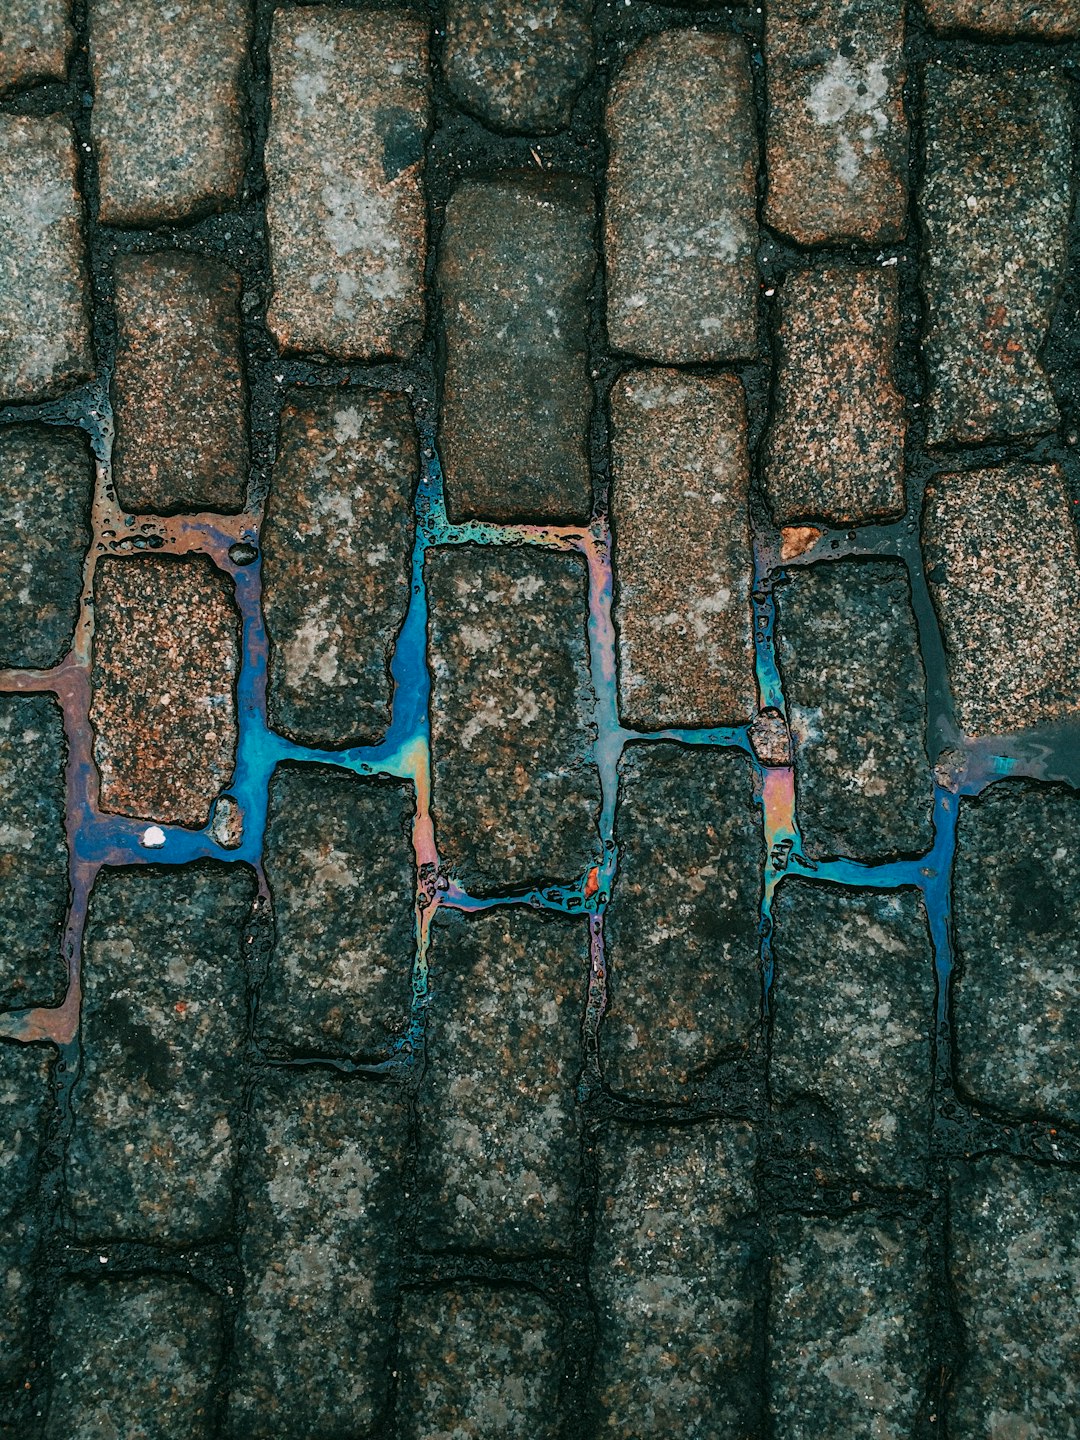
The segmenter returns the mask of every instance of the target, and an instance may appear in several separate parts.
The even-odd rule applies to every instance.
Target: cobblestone
[[[4,1143],[0,1153],[0,1280],[5,1302],[0,1308],[0,1391],[8,1394],[23,1381],[29,1357],[30,1308],[34,1281],[34,1256],[40,1237],[33,1219],[34,1180],[47,1120],[46,1108],[49,1097],[50,1056],[42,1048],[20,1047],[0,1044],[0,1100],[4,1117]]]
[[[1080,34],[1080,4],[1075,0],[924,0],[924,9],[932,27],[949,31],[970,31],[990,37],[1048,39],[1070,38]]]
[[[39,81],[63,80],[74,34],[70,22],[70,0],[7,0],[3,19],[0,23],[0,92]]]

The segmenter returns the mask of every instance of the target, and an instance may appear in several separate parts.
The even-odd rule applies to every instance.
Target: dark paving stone
[[[1080,1206],[1080,1174],[1061,1169],[1034,1166],[1003,1157],[987,1157],[957,1167],[950,1190],[951,1278],[963,1325],[965,1353],[950,1407],[949,1434],[957,1440],[980,1440],[989,1435],[1005,1440],[1064,1440],[1074,1434],[1080,1401],[1080,1243],[1075,1220]]]
[[[428,1038],[428,1066],[421,1095],[420,1189],[422,1200],[421,1229],[425,1245],[480,1247],[510,1254],[571,1249],[580,1170],[574,1091],[580,1067],[580,1034],[589,974],[588,934],[584,919],[548,918],[518,907],[462,919],[438,920],[432,947],[432,996]]]
[[[381,1052],[408,1027],[414,938],[414,858],[410,836],[413,804],[411,787],[366,780],[318,768],[279,768],[272,779],[264,861],[274,907],[276,944],[260,995],[258,1018],[259,1035],[273,1046],[281,1043],[304,1050],[328,1048],[336,1052]]]
[[[856,894],[818,885],[784,881],[773,908],[775,975],[771,998],[773,1018],[770,1076],[772,1098],[821,1184],[843,1186],[853,1181],[888,1186],[922,1186],[926,1180],[931,1115],[932,1063],[931,1043],[936,999],[934,961],[922,902],[915,893]]]
[[[5,1301],[0,1307],[0,1392],[6,1396],[22,1385],[27,1372],[30,1344],[31,1302],[35,1276],[34,1261],[39,1234],[34,1215],[35,1190],[34,1176],[49,1117],[51,1051],[45,1047],[8,1044],[0,1045],[0,1177],[0,1285]]]
[[[614,348],[672,363],[750,358],[757,353],[756,312],[758,291],[755,174],[759,155],[746,42],[734,35],[678,29],[649,37],[632,51],[612,85],[607,116],[609,154],[605,223],[608,335]]]
[[[244,504],[249,457],[246,415],[246,392],[241,354],[240,276],[216,261],[176,252],[120,257],[115,268],[118,338],[112,390],[116,429],[113,469],[120,505],[133,513],[241,509]]]
[[[235,681],[239,663],[238,618],[228,581],[207,558],[140,558],[100,560],[94,586],[96,624],[91,719],[95,733],[94,755],[101,774],[101,808],[153,820],[201,827],[207,819],[211,801],[231,779],[236,742]]]
[[[3,17],[0,21],[0,92],[39,81],[63,80],[73,38],[70,16],[71,0],[6,0]]]
[[[899,561],[835,561],[792,572],[790,583],[778,591],[779,652],[796,744],[796,780],[799,821],[806,855],[816,859],[840,855],[870,861],[923,852],[932,845],[932,778],[925,748],[926,705],[925,678],[905,567]]]
[[[593,195],[589,183],[564,176],[516,176],[460,185],[450,199],[440,247],[438,277],[441,335],[446,350],[439,437],[451,514],[499,520],[538,518],[569,520],[587,518],[591,503],[587,443],[592,396],[587,353],[588,298],[595,268]]]
[[[426,216],[421,177],[430,103],[426,18],[400,11],[357,13],[326,5],[275,11],[270,51],[272,109],[266,151],[269,236],[274,292],[267,322],[279,344],[290,350],[313,350],[344,358],[408,357],[423,334]]]
[[[388,663],[409,603],[412,501],[419,465],[417,440],[406,398],[384,394],[342,396],[329,391],[298,392],[285,412],[262,533],[264,613],[271,643],[269,713],[273,727],[305,743],[328,747],[354,740],[378,741],[389,724],[392,687]]]
[[[1059,411],[1039,356],[1064,279],[1071,198],[1072,109],[1066,76],[1051,70],[958,71],[936,64],[927,67],[925,79],[926,168],[920,203],[926,246],[922,274],[927,320],[922,352],[928,372],[929,443],[968,443],[1040,434],[1055,429]]]
[[[991,37],[1012,38],[1058,39],[1073,37],[1080,33],[1080,0],[923,0],[923,7],[932,26],[946,31],[971,31]]]
[[[623,723],[644,729],[745,723],[755,705],[751,601],[753,566],[748,519],[749,460],[746,405],[742,388],[735,376],[699,377],[662,369],[627,374],[617,382],[611,398],[613,463],[612,513],[617,581],[615,616],[619,638],[620,709]]]
[[[592,1381],[598,1433],[620,1440],[667,1435],[686,1440],[739,1440],[754,1432],[759,1405],[753,1372],[755,1291],[752,1219],[758,1203],[754,1182],[755,1144],[747,1127],[710,1125],[666,1130],[610,1128],[601,1138],[598,1222],[590,1274],[598,1311],[598,1354]]]
[[[905,507],[904,460],[905,419],[903,398],[896,386],[894,371],[898,326],[898,289],[896,269],[836,268],[791,273],[781,288],[778,335],[780,355],[766,455],[766,480],[773,516],[781,527],[809,518],[839,525],[875,521],[901,514]]]
[[[753,802],[749,764],[742,756],[662,745],[633,747],[624,753],[616,834],[620,860],[604,925],[610,998],[599,1042],[605,1080],[615,1090],[674,1099],[716,1062],[743,1052],[758,1029],[761,1001],[758,926],[763,855],[760,813]]]
[[[430,607],[431,712],[435,827],[442,860],[465,887],[488,891],[577,880],[598,857],[599,782],[590,754],[594,702],[588,688],[586,571],[580,557],[534,549],[456,547],[428,555],[427,570]]]

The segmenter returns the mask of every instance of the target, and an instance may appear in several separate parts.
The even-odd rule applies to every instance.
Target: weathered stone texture
[[[590,727],[595,705],[588,686],[586,571],[578,556],[530,549],[455,548],[430,554],[427,563],[430,611],[431,716],[436,836],[444,862],[463,886],[488,890],[535,885],[550,880],[572,883],[599,857],[595,824],[600,801],[598,776],[592,764]]]
[[[982,35],[1007,38],[1060,39],[1074,37],[1080,33],[1080,0],[923,0],[923,7],[932,26],[946,31],[972,31]]]
[[[598,1353],[592,1381],[598,1433],[620,1440],[666,1435],[686,1440],[736,1440],[755,1431],[757,1406],[753,1368],[755,1292],[754,1258],[747,1230],[757,1205],[754,1177],[755,1146],[748,1128],[711,1125],[667,1130],[610,1128],[601,1140],[598,1216],[590,1278],[598,1310]]]
[[[91,719],[95,734],[94,754],[101,775],[101,807],[123,814],[197,827],[206,823],[211,801],[230,780],[234,761],[236,730],[234,685],[238,667],[238,620],[228,583],[207,558],[149,558],[105,559],[98,564],[94,588],[96,622]]]
[[[94,102],[91,114],[91,136],[97,159],[100,193],[100,219],[109,225],[152,224],[182,219],[206,208],[220,208],[237,198],[243,178],[247,144],[241,82],[251,26],[247,0],[188,0],[182,5],[161,5],[158,0],[90,0],[89,25]]]
[[[86,304],[84,252],[74,141],[70,126],[64,118],[0,115],[0,167],[5,179],[0,194],[0,402],[45,400],[92,373],[93,365],[89,319]]]
[[[904,112],[904,8],[890,0],[772,0],[766,8],[765,50],[768,105],[766,152],[769,178],[765,210],[766,222],[803,244],[857,240],[877,244],[901,238],[906,226],[908,130]]]
[[[779,653],[789,702],[789,714],[796,741],[796,786],[805,853],[816,859],[839,855],[871,861],[927,850],[932,843],[932,780],[925,745],[926,708],[925,679],[906,571],[901,562],[845,560],[797,570],[778,596]]]
[[[1005,1157],[988,1157],[957,1167],[950,1194],[951,1278],[962,1319],[965,1351],[950,1408],[949,1434],[959,1440],[980,1440],[987,1435],[1032,1440],[1072,1440],[1080,1407],[1080,1247],[1076,1219],[1080,1206],[1080,1176],[1074,1171],[1033,1166]]]
[[[703,377],[653,369],[620,378],[612,395],[613,459],[612,513],[618,586],[615,616],[619,638],[621,716],[623,723],[641,728],[738,724],[749,718],[755,704],[751,598],[753,571],[748,509],[749,463],[746,404],[741,385],[734,376]]]
[[[761,1000],[757,929],[763,861],[760,814],[753,802],[749,766],[741,756],[662,745],[632,748],[623,755],[616,829],[619,863],[604,927],[610,996],[599,1043],[605,1082],[618,1091],[673,1099],[716,1062],[744,1051],[758,1028]]]
[[[928,1158],[932,1072],[931,1036],[935,1018],[935,970],[921,899],[911,892],[856,895],[829,887],[784,881],[774,906],[773,950],[776,968],[772,992],[773,1024],[770,1070],[771,1094],[786,1126],[792,1127],[822,1184],[841,1186],[860,1181],[887,1186],[919,1186],[925,1183]],[[801,1119],[806,1134],[797,1136]]]
[[[269,237],[274,293],[267,320],[279,344],[291,350],[313,350],[344,358],[407,357],[416,347],[424,326],[423,278],[427,220],[420,178],[430,105],[426,19],[401,11],[360,13],[322,5],[275,11],[271,44],[271,118],[266,150]]]
[[[781,527],[809,518],[839,525],[881,520],[902,513],[905,507],[904,446],[906,427],[903,398],[896,385],[894,370],[898,328],[898,284],[896,270],[866,267],[795,272],[786,279],[781,290],[778,335],[780,357],[766,451],[766,482],[774,518]]]
[[[957,719],[963,730],[972,735],[1024,729],[1068,719],[1080,709],[1080,656],[1073,617],[1080,611],[1080,544],[1062,473],[1057,467],[1014,464],[1005,467],[934,476],[928,484],[924,520],[924,553],[931,593],[942,627]]]
[[[0,1289],[3,1295],[0,1316],[0,1392],[7,1396],[20,1385],[26,1372],[29,1346],[30,1303],[34,1281],[33,1264],[38,1237],[32,1217],[35,1172],[47,1122],[51,1057],[46,1048],[7,1044],[0,1045],[0,1138]]]
[[[414,939],[413,853],[409,833],[412,810],[411,788],[312,768],[279,768],[272,779],[265,851],[266,874],[273,898],[276,944],[260,994],[258,1031],[272,1046],[282,1042],[306,1052],[323,1047],[346,1052],[381,1052],[407,1028]]]
[[[446,355],[439,434],[451,514],[498,520],[540,518],[569,520],[587,518],[591,501],[587,438],[592,399],[587,356],[588,297],[595,267],[593,195],[588,182],[564,177],[516,176],[459,186],[449,201],[440,250],[438,277],[441,333]]]
[[[282,417],[280,442],[262,531],[264,613],[271,643],[269,709],[271,724],[296,740],[321,746],[380,739],[390,722],[390,657],[410,599],[411,500],[418,473],[418,444],[406,399],[386,394],[343,397],[330,391],[298,392]]]
[[[926,244],[922,273],[927,319],[922,352],[928,373],[929,442],[968,443],[1038,434],[1055,429],[1059,410],[1039,356],[1064,279],[1071,208],[1072,107],[1065,75],[1051,70],[957,71],[935,64],[927,68],[925,82],[926,171],[920,201]]]
[[[614,348],[672,363],[747,358],[758,352],[756,309],[759,282],[755,262],[757,240],[755,177],[758,149],[746,42],[734,35],[675,29],[647,38],[632,52],[612,86],[607,115],[609,150],[605,228],[608,335]]]
[[[572,1242],[579,1167],[579,1146],[574,1109],[574,1089],[580,1065],[580,1031],[589,971],[588,934],[585,919],[550,918],[516,908],[438,923],[432,945],[432,998],[428,1037],[428,1068],[421,1097],[421,1230],[426,1244],[481,1247],[511,1254],[569,1248]]]
[[[0,92],[37,81],[63,80],[73,37],[70,19],[71,0],[5,0],[4,12],[0,20]]]

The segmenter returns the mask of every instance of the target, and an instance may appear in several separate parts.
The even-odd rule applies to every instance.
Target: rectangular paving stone
[[[411,787],[371,780],[313,767],[279,767],[272,780],[264,859],[273,902],[276,940],[266,979],[259,989],[258,1035],[272,1046],[380,1054],[407,1029],[411,994],[411,971],[414,949],[414,857],[410,837],[413,803]]]
[[[924,561],[945,644],[948,671],[958,723],[970,736],[1016,730],[1063,721],[1080,711],[1080,649],[1076,647],[1074,617],[1080,605],[1080,546],[1062,472],[1057,466],[1014,465],[935,476],[928,483],[924,516]]]
[[[428,1063],[420,1098],[421,1135],[419,1169],[422,1243],[433,1248],[448,1246],[491,1249],[510,1255],[573,1248],[581,1149],[575,1114],[575,1087],[580,1067],[580,1034],[589,974],[588,932],[584,919],[551,918],[514,907],[465,918],[438,919],[433,938],[431,1015],[428,1032]]]
[[[434,818],[441,860],[460,883],[476,893],[539,885],[547,881],[574,883],[598,858],[599,782],[590,751],[594,702],[588,686],[586,570],[579,556],[535,549],[456,547],[428,554],[427,562]]]
[[[239,664],[238,619],[229,583],[207,557],[109,558],[99,561],[94,584],[95,626],[91,719],[95,734],[94,753],[101,777],[101,807],[107,811],[199,828],[205,824],[213,798],[227,785],[232,775],[236,743],[235,682]]]
[[[615,349],[671,363],[751,358],[757,353],[756,180],[758,145],[746,42],[737,36],[677,28],[645,39],[632,51],[612,84],[607,112],[608,161],[604,232],[608,338]]]
[[[93,359],[88,312],[81,207],[77,184],[74,138],[69,123],[59,116],[38,117],[0,114],[0,168],[6,180],[0,195],[0,403],[47,400],[92,373]]]
[[[844,560],[796,570],[778,594],[779,653],[796,745],[795,756],[797,806],[806,855],[815,859],[840,856],[872,861],[928,850],[932,844],[932,780],[926,750],[926,685],[906,570],[901,562]]]
[[[249,459],[245,383],[241,350],[240,275],[217,261],[176,251],[119,257],[114,270],[118,335],[112,391],[116,431],[112,465],[120,506],[132,512],[239,511],[244,503]]]
[[[67,970],[62,955],[62,936],[68,900],[64,775],[66,748],[61,710],[51,696],[4,696],[0,696],[0,1006],[13,1007],[59,1004],[65,992]]]
[[[222,1356],[222,1305],[220,1299],[187,1279],[159,1276],[66,1283],[59,1292],[52,1320],[53,1352],[52,1383],[44,1440],[71,1440],[75,1436],[95,1440],[124,1436],[126,1440],[209,1440],[216,1432],[216,1383]]]
[[[785,880],[773,908],[774,981],[772,991],[771,1095],[783,1124],[823,1185],[923,1186],[926,1181],[931,1113],[932,1065],[931,1043],[936,1001],[934,961],[923,904],[915,893],[855,894],[830,887]]]
[[[950,1275],[963,1327],[964,1359],[956,1379],[949,1414],[949,1434],[957,1440],[978,1440],[988,1435],[1015,1436],[1030,1440],[1055,1440],[1073,1435],[1080,1404],[1080,1255],[1076,1218],[1080,1204],[1080,1173],[1056,1167],[1035,1166],[1000,1155],[957,1165],[950,1188]]]
[[[743,755],[665,745],[634,746],[623,753],[616,825],[618,868],[604,925],[610,996],[599,1043],[605,1083],[618,1091],[664,1099],[679,1098],[715,1064],[744,1052],[758,1031],[761,1005],[758,924],[764,858],[760,814],[753,801],[750,770]]]
[[[70,21],[71,0],[6,0],[3,17],[0,21],[0,92],[40,81],[63,80],[73,38],[73,31]]]
[[[914,1434],[929,1390],[933,1360],[928,1332],[931,1304],[931,1284],[925,1235],[912,1221],[865,1212],[834,1220],[793,1217],[780,1222],[772,1268],[769,1319],[769,1393],[773,1435],[781,1440],[815,1440],[841,1434],[854,1440],[906,1440]]]
[[[790,273],[780,289],[778,337],[780,356],[766,450],[765,476],[773,517],[782,527],[807,518],[841,525],[878,521],[902,514],[905,508],[904,449],[906,426],[903,398],[895,382],[895,362],[898,331],[898,284],[896,268],[830,268]]]
[[[757,1288],[753,1219],[758,1203],[754,1181],[755,1143],[748,1127],[711,1125],[668,1129],[611,1127],[601,1136],[598,1214],[590,1277],[597,1308],[598,1351],[592,1378],[592,1404],[597,1432],[616,1440],[668,1435],[685,1440],[737,1440],[756,1432],[759,1407],[755,1371],[755,1302]]]
[[[113,225],[152,224],[183,219],[206,209],[220,209],[239,196],[246,157],[246,118],[241,90],[251,25],[247,0],[188,0],[184,5],[163,6],[155,0],[89,0],[90,59],[94,93],[90,132],[98,163],[101,222]]]
[[[769,177],[764,214],[767,223],[803,245],[852,240],[882,244],[901,238],[906,228],[908,128],[904,112],[904,7],[893,0],[774,0],[766,7],[765,54],[767,89],[766,157]]]
[[[417,346],[424,328],[425,203],[421,185],[425,139],[430,121],[427,21],[419,16],[393,10],[361,14],[326,5],[275,11],[270,49],[272,114],[266,148],[267,212],[274,291],[267,322],[278,343],[289,350],[315,350],[340,358],[408,357]]]
[[[750,717],[756,700],[751,600],[753,561],[749,530],[749,458],[745,396],[736,376],[696,377],[670,370],[650,370],[622,376],[612,392],[612,515],[617,583],[615,617],[619,640],[619,692],[622,723],[639,728],[739,724]]]
[[[45,1047],[0,1043],[0,1207],[0,1285],[5,1301],[0,1307],[0,1383],[6,1396],[21,1387],[27,1372],[31,1340],[30,1331],[36,1252],[40,1237],[35,1216],[35,1175],[49,1120],[51,1054]]]
[[[558,1315],[542,1297],[526,1289],[492,1289],[475,1283],[431,1292],[406,1292],[399,1329],[398,1434],[401,1440],[429,1440],[435,1436],[498,1436],[500,1440],[554,1440],[558,1432],[558,1397],[561,1368],[561,1329]]]
[[[267,1075],[255,1095],[255,1132],[245,1190],[246,1219],[241,1249],[246,1282],[237,1335],[236,1373],[224,1433],[234,1440],[277,1440],[284,1435],[335,1436],[372,1433],[390,1383],[391,1316],[398,1265],[396,1238],[403,1206],[402,1171],[406,1115],[394,1087],[369,1081],[353,1083],[311,1069]]]
[[[1064,280],[1071,209],[1072,105],[1065,75],[1053,70],[962,71],[935,64],[925,70],[926,168],[919,205],[926,245],[922,273],[927,318],[922,350],[928,377],[929,443],[967,443],[1039,435],[1057,427],[1058,407],[1040,356]]]
[[[378,742],[389,725],[392,684],[388,664],[410,600],[413,494],[419,471],[418,441],[406,398],[387,394],[341,394],[297,391],[282,416],[280,438],[262,531],[264,615],[270,639],[269,715],[272,726],[300,742],[327,747],[354,741]]]
[[[1080,35],[1080,0],[923,0],[923,7],[930,24],[936,29],[950,31],[973,31],[982,35],[1005,38],[1059,39]]]
[[[242,1106],[240,1061],[247,1021],[242,933],[256,892],[250,871],[205,862],[180,868],[143,867],[134,872],[101,872],[91,897],[85,941],[82,1069],[74,1091],[75,1130],[67,1152],[66,1194],[71,1227],[78,1240],[130,1239],[190,1243],[216,1239],[230,1228],[232,1190]]]

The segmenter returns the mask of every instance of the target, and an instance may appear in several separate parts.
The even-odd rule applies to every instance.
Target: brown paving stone
[[[70,21],[71,0],[6,0],[0,23],[0,91],[43,80],[63,80],[73,38],[73,31]]]
[[[500,520],[537,518],[570,520],[587,518],[591,502],[587,438],[592,399],[587,359],[588,297],[595,267],[593,195],[589,183],[568,177],[508,176],[493,181],[461,184],[450,199],[440,249],[438,280],[441,331],[446,353],[439,436],[451,514]]]
[[[894,368],[898,326],[898,282],[895,268],[829,269],[791,273],[780,291],[778,335],[780,354],[766,454],[766,481],[774,520],[783,527],[810,516],[834,524],[863,523],[900,515],[905,507],[904,460],[905,419],[903,398],[896,386]]]
[[[744,723],[756,704],[750,592],[753,576],[748,507],[749,467],[746,406],[741,384],[734,376],[700,377],[662,369],[625,375],[612,394],[613,491],[612,506],[617,584],[615,615],[619,637],[619,692],[622,723],[646,729],[670,726],[702,726]]]
[[[94,586],[96,623],[91,720],[95,733],[94,754],[101,776],[101,808],[147,819],[200,827],[206,822],[211,801],[231,778],[236,743],[235,682],[239,664],[238,619],[228,581],[207,558],[140,558],[100,560]]]
[[[275,12],[270,54],[272,112],[266,150],[269,237],[274,293],[267,321],[278,343],[289,350],[313,350],[344,358],[406,357],[417,347],[424,325],[423,276],[427,223],[420,179],[430,104],[426,20],[403,11],[353,12],[323,5]]]
[[[269,702],[270,724],[295,739],[319,746],[378,740],[389,725],[392,688],[389,667],[393,645],[410,601],[412,497],[418,474],[418,444],[406,398],[384,394],[343,395],[328,391],[298,392],[285,411],[262,534],[264,614],[271,643]]]
[[[1080,711],[1080,657],[1072,618],[1080,608],[1080,548],[1062,474],[1056,466],[1015,465],[936,476],[928,484],[924,522],[924,553],[932,597],[941,622],[958,723],[971,735],[1024,729],[1066,719]]]
[[[251,25],[247,0],[187,0],[184,5],[166,6],[156,0],[89,0],[90,51],[94,96],[90,130],[98,165],[101,222],[118,225],[152,224],[181,219],[208,208],[219,209],[239,196],[246,155],[246,128],[241,86]]]
[[[132,512],[170,512],[190,510],[240,510],[244,503],[248,465],[246,394],[240,346],[240,276],[216,261],[176,252],[121,257],[115,270],[118,340],[112,390],[116,429],[113,469],[120,505]]]
[[[31,1346],[31,1302],[34,1283],[34,1260],[39,1237],[34,1218],[35,1173],[49,1118],[51,1054],[45,1047],[0,1044],[0,1114],[4,1115],[0,1151],[0,1283],[5,1301],[0,1307],[0,1386],[5,1397],[22,1384],[27,1373]]]
[[[630,55],[612,85],[607,114],[609,152],[604,244],[607,273],[607,327],[613,348],[672,363],[750,358],[757,353],[756,310],[759,282],[755,262],[757,240],[755,177],[758,149],[746,42],[735,35],[673,30],[647,38]]]
[[[972,31],[985,36],[1009,38],[1058,39],[1073,37],[1080,33],[1080,0],[922,0],[924,10],[931,25],[937,29],[949,31]]]

